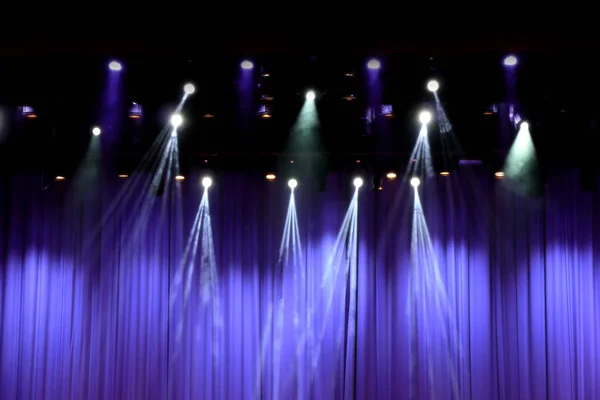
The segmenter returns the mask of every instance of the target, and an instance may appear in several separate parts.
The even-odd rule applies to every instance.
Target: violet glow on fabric
[[[159,224],[160,197],[145,228],[135,239],[121,235],[136,210],[130,209],[106,226],[91,248],[83,250],[85,238],[98,226],[102,209],[107,210],[123,181],[111,180],[101,188],[80,190],[74,195],[62,185],[40,191],[39,177],[2,178],[0,189],[0,399],[37,398],[84,399],[147,398],[295,398],[299,392],[307,399],[342,398],[344,391],[358,398],[405,399],[411,392],[422,399],[432,392],[424,369],[410,370],[411,351],[428,356],[435,362],[435,393],[450,399],[450,382],[443,364],[448,361],[439,336],[429,351],[410,342],[407,312],[413,189],[399,180],[385,183],[383,192],[362,191],[359,196],[356,348],[336,343],[336,329],[348,319],[347,310],[336,306],[323,336],[321,356],[312,370],[313,338],[299,355],[289,313],[285,315],[278,386],[274,384],[274,345],[272,340],[275,327],[269,313],[279,293],[289,293],[291,275],[277,272],[277,259],[290,192],[285,182],[225,174],[210,190],[211,219],[219,278],[219,295],[222,324],[216,328],[198,290],[200,277],[194,277],[181,343],[175,343],[175,330],[182,318],[182,307],[169,305],[173,280],[203,191],[192,176],[182,183],[182,204],[172,199],[165,223]],[[450,360],[455,367],[462,399],[552,399],[599,398],[600,346],[596,345],[600,332],[600,220],[597,195],[580,191],[576,174],[552,173],[544,199],[530,199],[508,193],[503,182],[487,176],[478,178],[477,187],[456,175],[431,179],[420,186],[421,200],[456,326],[462,354]],[[322,275],[353,192],[348,176],[331,176],[325,193],[313,192],[304,184],[295,191],[306,276],[301,285],[307,295],[302,320],[312,311],[316,327],[324,320]],[[344,288],[343,276],[335,285]],[[180,357],[172,357],[179,345]]]

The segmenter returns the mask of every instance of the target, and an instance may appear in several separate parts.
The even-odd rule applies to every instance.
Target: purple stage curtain
[[[544,197],[533,199],[514,194],[503,181],[475,173],[432,178],[418,188],[445,295],[444,314],[441,319],[428,312],[409,319],[411,266],[419,268],[419,260],[411,260],[411,232],[413,220],[413,188],[400,180],[386,183],[381,193],[362,187],[358,200],[357,291],[347,285],[353,278],[344,274],[351,251],[343,254],[339,277],[325,286],[322,281],[339,230],[353,194],[350,176],[329,177],[327,192],[317,193],[301,181],[296,193],[301,259],[288,266],[278,260],[289,196],[286,182],[223,174],[209,190],[210,218],[215,252],[216,278],[204,276],[199,266],[189,280],[181,272],[181,261],[203,192],[194,176],[179,184],[181,196],[154,197],[151,209],[133,205],[109,216],[109,210],[125,180],[75,187],[68,181],[41,190],[39,177],[2,178],[0,189],[0,399],[348,399],[600,399],[600,204],[597,194],[580,191],[576,173],[552,172]],[[202,250],[209,241],[202,236],[195,264],[211,263]],[[141,219],[143,224],[132,230],[130,222]],[[185,282],[189,282],[189,296],[185,297]],[[333,306],[326,310],[330,293]]]

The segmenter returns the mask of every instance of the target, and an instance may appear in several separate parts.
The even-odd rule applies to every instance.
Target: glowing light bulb
[[[316,98],[316,95],[314,91],[310,90],[306,92],[306,100],[312,101],[313,100]]]
[[[212,179],[209,177],[204,177],[202,180],[202,184],[204,188],[209,188],[212,184]]]
[[[298,183],[296,179],[290,179],[288,182],[288,186],[292,189],[296,188]]]
[[[435,80],[430,80],[427,84],[427,89],[432,92],[436,92],[439,88],[439,83]]]
[[[173,127],[176,128],[180,126],[182,124],[183,120],[181,115],[179,114],[174,114],[173,116],[172,114],[170,121]]]
[[[354,186],[358,189],[359,188],[363,185],[363,181],[360,177],[356,177],[353,182]]]
[[[414,177],[410,180],[410,184],[415,188],[417,188],[420,184],[420,179],[416,177]]]
[[[194,93],[195,91],[195,87],[192,83],[188,83],[184,85],[184,92],[188,95],[190,95]]]
[[[431,120],[431,113],[428,111],[422,111],[419,115],[419,121],[423,124],[428,124]]]
[[[101,133],[101,129],[98,127],[94,127],[92,130],[92,134],[95,136],[99,136]]]

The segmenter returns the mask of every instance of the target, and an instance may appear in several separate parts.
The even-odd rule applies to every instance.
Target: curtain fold
[[[38,177],[3,177],[0,188],[0,399],[351,399],[600,399],[600,202],[596,193],[581,191],[575,173],[553,171],[542,198],[527,198],[512,192],[505,182],[478,173],[431,178],[418,187],[423,211],[415,216],[413,187],[401,181],[386,182],[383,191],[359,190],[355,220],[344,224],[355,191],[347,175],[331,175],[322,194],[301,181],[294,194],[296,220],[285,230],[290,191],[284,181],[269,182],[247,175],[225,174],[210,187],[205,204],[197,176],[169,186],[163,196],[149,196],[146,218],[140,223],[141,206],[130,205],[108,214],[126,181],[102,177],[102,184],[84,186],[66,181],[42,190]],[[192,251],[184,257],[188,240]]]

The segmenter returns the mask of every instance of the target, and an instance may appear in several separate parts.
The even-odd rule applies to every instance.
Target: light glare
[[[528,122],[522,122],[520,125],[520,130],[523,130],[524,131],[529,129],[529,125]]]
[[[276,179],[276,175],[274,174],[267,174],[265,177],[267,180],[272,181]]]
[[[288,186],[292,189],[296,188],[298,184],[296,179],[290,179],[288,182]]]
[[[315,99],[316,95],[314,91],[310,90],[306,92],[306,100],[307,100],[311,101]]]
[[[517,63],[517,58],[513,55],[508,55],[504,60],[504,65],[507,66],[515,66]]]
[[[175,114],[171,116],[171,120],[170,121],[173,127],[175,128],[179,127],[182,123],[183,120],[181,115],[179,114]]]
[[[367,64],[367,67],[370,69],[379,69],[381,65],[380,64],[379,60],[378,60],[374,58],[370,60],[369,60]]]
[[[241,62],[241,68],[247,70],[253,69],[253,64],[252,62],[248,60],[245,60]]]
[[[93,135],[95,136],[99,136],[101,133],[101,129],[98,127],[94,127],[92,130]]]
[[[428,111],[422,111],[419,115],[419,121],[423,124],[428,124],[431,120],[431,113]]]
[[[195,91],[195,87],[192,83],[188,83],[184,85],[184,92],[188,95],[190,95],[194,93]]]
[[[212,179],[209,177],[204,177],[202,180],[202,184],[204,188],[209,188],[212,184]]]
[[[119,62],[115,61],[111,61],[109,64],[109,69],[113,71],[120,71],[122,68],[121,64]]]
[[[439,88],[439,83],[435,80],[430,80],[427,84],[427,89],[432,92],[436,92]]]
[[[414,177],[410,180],[410,184],[415,188],[417,188],[418,187],[420,183],[420,179],[416,177]]]
[[[358,189],[359,188],[363,185],[363,181],[360,177],[356,177],[353,182],[355,187]]]

